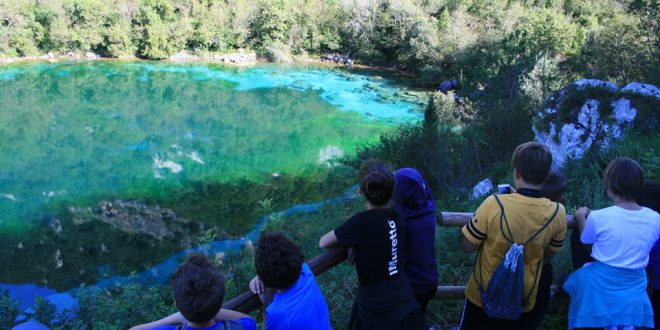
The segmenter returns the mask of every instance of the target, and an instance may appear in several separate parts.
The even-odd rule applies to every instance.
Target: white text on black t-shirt
[[[398,255],[397,248],[398,244],[396,224],[394,220],[388,220],[388,224],[390,228],[389,235],[391,243],[391,260],[389,261],[388,268],[389,275],[392,276],[398,273],[397,267],[398,259]]]

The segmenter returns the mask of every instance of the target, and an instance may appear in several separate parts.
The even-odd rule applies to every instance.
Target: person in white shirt
[[[564,288],[571,298],[571,304],[569,308],[569,329],[577,328],[596,327],[614,328],[620,326],[653,328],[653,314],[649,298],[646,293],[647,282],[645,270],[649,260],[649,253],[660,236],[660,215],[653,210],[640,206],[636,202],[644,183],[643,171],[634,160],[627,158],[618,158],[610,162],[604,173],[604,182],[608,196],[614,205],[603,209],[591,211],[585,207],[578,209],[575,215],[581,241],[589,249],[595,261],[587,264],[573,273],[564,284]]]

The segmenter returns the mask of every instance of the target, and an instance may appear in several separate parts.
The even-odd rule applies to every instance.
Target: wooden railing
[[[319,275],[334,267],[347,259],[347,254],[345,250],[340,247],[335,249],[331,249],[307,261],[308,264],[315,276]],[[226,302],[223,306],[224,308],[246,313],[252,312],[261,306],[261,302],[257,294],[248,291]],[[436,219],[437,224],[441,226],[456,227],[461,227],[467,223],[472,217],[474,213],[448,212],[441,212]],[[438,286],[434,299],[447,300],[451,300],[464,299],[465,286]],[[567,216],[567,228],[574,229],[576,225],[573,216]],[[556,291],[556,286],[552,288]]]

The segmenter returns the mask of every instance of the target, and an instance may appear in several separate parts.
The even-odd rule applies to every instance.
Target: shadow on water
[[[192,181],[165,194],[155,194],[125,198],[106,198],[95,204],[89,205],[62,203],[58,206],[59,211],[36,221],[27,234],[18,236],[0,232],[0,258],[5,262],[12,265],[12,272],[0,272],[0,283],[34,283],[62,291],[76,287],[83,283],[92,284],[114,276],[124,276],[134,272],[140,272],[161,262],[182,249],[189,249],[199,245],[201,236],[211,234],[228,247],[243,245],[245,238],[254,239],[258,223],[265,213],[284,211],[291,212],[304,211],[307,206],[312,213],[317,207],[312,201],[327,200],[344,192],[353,182],[353,170],[345,167],[335,167],[302,177],[283,174],[271,177],[259,184],[245,180],[232,183],[212,183]],[[264,208],[264,200],[269,205]]]

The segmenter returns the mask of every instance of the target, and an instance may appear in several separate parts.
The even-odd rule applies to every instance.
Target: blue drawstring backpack
[[[481,264],[481,247],[479,250],[475,260],[475,266],[473,269],[473,275],[478,286],[480,293],[483,309],[488,316],[492,318],[515,320],[520,317],[524,308],[528,305],[538,281],[540,267],[544,260],[540,260],[536,268],[536,274],[532,288],[527,296],[523,300],[524,274],[524,247],[544,230],[554,219],[559,209],[559,204],[556,202],[556,209],[551,217],[538,231],[522,244],[517,244],[513,236],[506,217],[504,208],[497,194],[493,195],[501,208],[500,223],[500,229],[503,236],[511,245],[503,260],[500,263],[495,270],[486,289],[483,288],[483,276],[481,267],[479,267],[480,273],[480,281],[477,281],[476,272],[477,261]],[[504,231],[505,225],[507,232]]]

